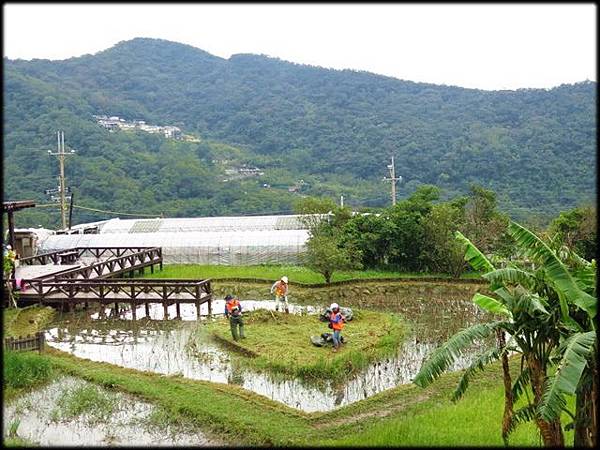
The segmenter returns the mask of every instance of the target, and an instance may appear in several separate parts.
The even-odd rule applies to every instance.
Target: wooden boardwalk
[[[73,270],[82,267],[78,264],[62,265],[47,264],[43,265],[30,265],[17,267],[15,270],[15,278],[20,279],[33,279],[44,278],[57,275],[61,273]]]
[[[144,269],[149,266],[153,273],[154,265],[162,266],[162,249],[157,247],[141,248],[120,248],[78,248],[43,254],[21,260],[20,272],[16,275],[29,273],[35,276],[20,279],[19,302],[27,304],[36,303],[57,306],[67,311],[79,304],[84,304],[87,309],[90,302],[102,305],[115,304],[118,311],[120,302],[129,305],[136,320],[136,306],[144,304],[148,313],[150,303],[162,303],[166,314],[168,305],[176,304],[177,317],[180,317],[180,303],[195,303],[199,318],[201,304],[208,303],[208,313],[212,314],[212,294],[210,280],[133,279],[135,272],[143,273]],[[130,274],[130,278],[113,278],[126,273]],[[67,257],[70,264],[62,265]]]

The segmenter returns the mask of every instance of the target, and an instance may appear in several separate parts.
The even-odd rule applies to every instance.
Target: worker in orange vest
[[[282,309],[285,309],[285,313],[289,313],[287,294],[288,294],[288,280],[287,276],[282,276],[280,280],[276,281],[272,286],[270,292],[275,293],[276,305],[276,311],[279,311],[279,304],[282,303]]]
[[[232,336],[235,341],[238,341],[241,337],[241,339],[245,339],[244,328],[242,317],[242,307],[238,299],[228,294],[225,298],[225,316],[229,319]],[[238,326],[239,328],[239,336],[238,333]]]
[[[345,320],[344,316],[340,313],[339,305],[336,303],[332,303],[330,307],[331,311],[329,316],[330,326],[333,331],[333,341],[334,343],[333,352],[336,352],[339,347],[341,343],[341,331],[343,328]]]

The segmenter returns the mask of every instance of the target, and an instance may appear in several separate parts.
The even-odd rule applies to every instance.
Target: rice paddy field
[[[107,431],[116,414],[123,414],[144,440],[148,429],[178,429],[205,445],[289,446],[502,446],[501,425],[504,400],[500,365],[492,365],[473,380],[464,398],[457,402],[449,400],[462,371],[460,365],[423,390],[410,382],[426,355],[456,330],[487,318],[474,309],[466,290],[463,298],[448,296],[443,285],[438,290],[424,290],[421,298],[400,297],[386,306],[361,306],[349,304],[358,314],[343,330],[349,340],[339,353],[310,345],[309,335],[329,330],[316,316],[324,305],[305,303],[292,305],[291,314],[277,313],[270,298],[241,300],[247,313],[246,340],[233,343],[227,322],[221,317],[198,320],[191,311],[182,310],[183,321],[155,318],[133,321],[126,309],[102,319],[93,312],[55,313],[39,307],[5,311],[4,336],[46,330],[47,348],[43,353],[4,353],[4,411],[11,414],[3,434],[7,445],[46,445],[52,439],[42,427],[34,427],[42,418],[31,415],[47,409],[50,418],[54,410],[55,427],[62,427],[76,439],[95,436],[96,442],[81,445],[114,445],[133,432],[126,427],[112,435]],[[219,270],[219,277],[265,279],[265,285],[284,274],[301,283],[323,283],[318,275],[301,268],[263,267]],[[518,427],[511,437],[510,446],[542,446],[535,426],[530,423]],[[165,267],[159,277],[190,278],[201,271],[205,279],[214,277],[203,267]],[[26,406],[36,394],[45,406],[36,412]],[[88,419],[91,402],[101,405],[91,423]],[[66,389],[61,402],[55,399],[59,390]],[[179,445],[173,436],[163,445]],[[216,299],[215,311],[222,309],[222,300]],[[382,279],[383,274],[374,272],[371,276]],[[512,359],[511,365],[515,370],[519,362]],[[128,395],[126,403],[115,400]],[[565,441],[573,442],[568,433]]]

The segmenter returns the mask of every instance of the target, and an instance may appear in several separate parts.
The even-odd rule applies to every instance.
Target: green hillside
[[[4,199],[31,199],[47,204],[43,190],[56,187],[57,159],[48,157],[47,149],[56,150],[56,129],[64,130],[67,145],[78,150],[77,156],[67,158],[67,177],[78,204],[112,211],[187,216],[290,212],[292,203],[300,195],[344,195],[346,204],[356,207],[389,205],[389,185],[381,181],[392,153],[395,157],[397,174],[404,176],[397,197],[407,197],[421,184],[436,184],[448,197],[467,192],[469,184],[474,182],[497,191],[500,207],[518,219],[533,213],[550,216],[596,197],[596,82],[584,82],[548,90],[486,91],[405,81],[364,72],[328,70],[255,55],[235,55],[226,60],[186,45],[160,40],[139,38],[119,44],[101,53],[61,61],[4,59]],[[180,142],[138,131],[111,133],[96,124],[93,114],[145,120],[148,124],[173,125],[202,139],[198,142]],[[58,213],[50,217],[42,210],[30,210],[17,214],[18,226],[58,224]],[[264,176],[232,180],[228,173],[244,164],[262,169]],[[99,220],[107,216],[76,210],[75,221]],[[298,185],[298,193],[288,192],[288,188]]]

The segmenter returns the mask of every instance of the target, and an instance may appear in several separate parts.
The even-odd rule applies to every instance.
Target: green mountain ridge
[[[382,182],[390,156],[395,155],[396,171],[404,180],[398,187],[398,198],[409,196],[420,184],[438,184],[448,198],[466,192],[471,182],[496,190],[502,208],[518,219],[531,214],[554,216],[560,211],[596,199],[596,82],[585,82],[548,89],[525,89],[513,91],[487,91],[406,81],[361,71],[324,69],[254,54],[238,54],[224,59],[187,45],[156,39],[136,38],[95,54],[64,60],[4,60],[4,145],[4,199],[30,198],[44,203],[43,189],[54,187],[58,164],[45,151],[55,148],[56,130],[65,130],[66,143],[79,152],[67,162],[67,178],[79,203],[105,210],[160,213],[170,216],[190,216],[290,212],[293,200],[299,196],[286,189],[304,179],[301,194],[337,197],[343,193],[346,204],[356,207],[389,205],[389,183]],[[96,124],[92,114],[107,114],[164,125],[174,125],[203,138],[200,143],[176,142],[142,132],[108,132]],[[225,170],[245,163],[264,169],[264,177],[223,182]],[[22,226],[48,219],[40,211],[22,212]],[[103,217],[78,211],[77,220],[98,220]],[[212,162],[229,158],[229,165]]]

